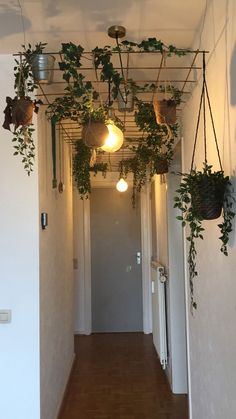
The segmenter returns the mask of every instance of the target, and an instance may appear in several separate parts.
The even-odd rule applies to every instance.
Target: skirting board
[[[73,354],[70,371],[68,377],[68,378],[65,385],[64,392],[63,390],[62,396],[61,403],[59,404],[55,418],[58,419],[60,419],[65,405],[65,401],[68,390],[68,388],[71,376],[74,369],[75,364],[76,356],[77,355]]]

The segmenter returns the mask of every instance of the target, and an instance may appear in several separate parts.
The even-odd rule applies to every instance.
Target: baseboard
[[[75,365],[76,356],[74,353],[72,359],[71,363],[71,367],[70,368],[68,377],[66,381],[64,389],[62,393],[62,397],[61,402],[58,407],[57,412],[55,417],[56,419],[60,419],[63,410],[65,405],[65,401],[68,390],[68,388],[71,376]]]
[[[74,335],[91,335],[91,331],[87,330],[75,330],[74,333]]]

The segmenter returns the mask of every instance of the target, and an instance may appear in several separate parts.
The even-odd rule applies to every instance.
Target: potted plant
[[[35,44],[34,50],[31,44],[28,44],[28,46],[23,45],[24,50],[23,55],[31,67],[32,72],[35,83],[51,84],[53,80],[53,71],[54,69],[55,57],[49,54],[44,54],[43,51],[48,43],[40,43]]]
[[[173,145],[174,139],[177,135],[177,125],[172,125],[171,127],[167,124],[163,125],[159,125],[156,120],[155,113],[152,104],[143,102],[140,100],[136,100],[137,106],[137,110],[135,113],[135,120],[137,125],[141,131],[143,131],[145,142],[142,148],[138,147],[137,151],[138,155],[144,149],[143,147],[148,147],[150,154],[150,158],[149,162],[151,165],[150,172],[151,170],[152,175],[157,174],[162,174],[168,172],[168,168],[172,160],[173,156]]]
[[[170,85],[166,86],[160,86],[158,90],[160,92],[169,93],[170,97],[167,99],[158,100],[156,96],[154,97],[153,104],[156,117],[156,120],[158,124],[167,124],[172,125],[176,123],[177,118],[176,114],[176,110],[177,106],[181,103],[181,100],[182,92]]]
[[[231,184],[228,176],[225,176],[223,171],[212,171],[212,167],[204,162],[202,171],[193,170],[188,174],[183,174],[183,178],[175,198],[175,202],[174,207],[179,208],[183,215],[176,217],[182,222],[182,226],[189,225],[189,231],[187,238],[189,245],[188,259],[189,269],[190,296],[191,300],[191,309],[197,309],[197,304],[194,298],[194,278],[198,275],[196,267],[196,257],[197,253],[195,243],[198,238],[203,239],[203,233],[205,229],[202,224],[203,220],[210,220],[219,218],[223,210],[223,222],[218,225],[220,232],[220,239],[222,243],[220,249],[223,254],[227,255],[227,244],[229,240],[229,235],[232,230],[232,221],[235,215],[232,209],[233,203],[233,199],[230,194],[230,190]]]
[[[76,142],[75,147],[75,151],[73,155],[73,175],[76,187],[80,195],[81,199],[87,199],[91,193],[91,189],[90,172],[93,172],[95,177],[98,172],[102,172],[102,173],[105,178],[108,167],[107,163],[96,163],[91,166],[90,162],[91,162],[92,151],[81,139]]]
[[[38,105],[43,102],[32,100],[30,96],[36,87],[33,78],[30,64],[20,53],[20,58],[15,60],[14,72],[15,80],[14,86],[16,95],[13,100],[9,97],[6,98],[7,105],[4,111],[5,117],[3,125],[3,128],[11,131],[11,125],[14,125],[13,131],[14,155],[21,155],[23,165],[29,176],[33,169],[33,162],[35,154],[35,147],[33,139],[33,134],[34,130],[32,124],[33,111],[38,112]]]
[[[96,107],[98,108],[93,107],[92,102],[88,101],[85,105],[83,110],[81,114],[82,134],[82,138],[85,144],[89,147],[95,148],[102,147],[105,143],[106,139],[109,134],[109,132],[105,122],[107,118],[105,108],[102,106]]]

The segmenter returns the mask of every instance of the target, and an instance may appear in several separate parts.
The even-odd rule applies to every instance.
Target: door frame
[[[88,335],[92,333],[92,319],[91,288],[91,245],[90,222],[90,199],[82,201],[76,195],[74,209],[74,230],[78,229],[78,222],[83,223],[83,227],[79,236],[75,230],[76,241],[80,243],[75,244],[74,265],[74,275],[76,290],[78,282],[82,283],[78,291],[84,295],[79,295],[79,300],[83,302],[82,307],[76,307],[78,304],[78,298],[75,299],[75,316],[82,316],[82,322],[75,321],[75,324],[81,323],[79,327],[75,327],[75,334],[84,334]],[[152,317],[151,294],[151,267],[150,263],[151,257],[151,216],[150,193],[150,184],[147,184],[141,193],[141,246],[142,288],[143,316],[143,332],[146,334],[152,333]],[[107,174],[105,180],[100,173],[95,177],[91,177],[92,188],[104,188],[115,187],[119,177],[119,173],[113,172]],[[132,177],[128,176],[127,181],[130,187],[132,187]],[[73,192],[78,195],[78,192]]]

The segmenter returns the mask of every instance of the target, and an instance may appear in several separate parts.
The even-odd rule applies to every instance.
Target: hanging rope
[[[217,151],[220,167],[222,172],[223,170],[223,168],[220,155],[219,148],[217,140],[216,132],[214,124],[213,116],[210,102],[209,95],[208,91],[207,84],[205,84],[207,98],[210,114],[212,126],[214,135],[215,143]]]
[[[95,65],[95,58],[93,53],[93,56],[92,61],[95,73],[95,75],[98,87],[98,92],[100,101],[100,105],[101,107],[103,106],[103,102],[100,86],[101,82],[100,84],[99,80],[96,66]]]
[[[160,65],[157,76],[154,89],[153,92],[151,100],[151,103],[153,103],[155,94],[158,86],[160,74],[162,69],[164,59],[164,55],[162,53]]]
[[[199,109],[197,123],[193,150],[192,159],[190,172],[193,170],[194,158],[195,157],[196,145],[198,134],[200,119],[202,106],[203,104],[203,119],[204,141],[204,154],[205,164],[207,164],[207,142],[206,121],[206,96],[207,98],[207,102],[209,109],[211,121],[212,126],[214,135],[215,143],[218,157],[221,171],[223,171],[222,163],[221,161],[218,143],[216,133],[213,117],[208,90],[206,79],[206,73],[205,56],[205,52],[203,52],[203,82],[201,96]]]
[[[192,158],[191,167],[190,172],[192,172],[193,168],[195,153],[196,149],[196,145],[198,134],[200,120],[202,104],[203,100],[204,89],[204,85],[203,83],[202,89],[200,103],[198,115],[197,124],[195,135],[193,151]]]
[[[205,166],[207,163],[207,152],[206,135],[206,112],[205,95],[205,83],[206,85],[205,76],[205,53],[203,53],[203,116],[204,134],[204,152]]]

